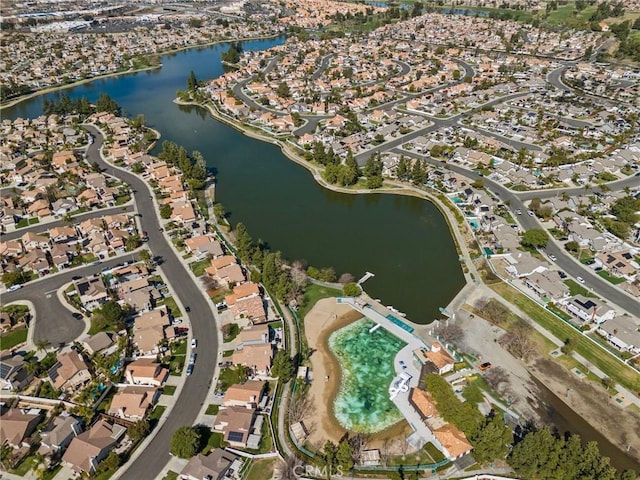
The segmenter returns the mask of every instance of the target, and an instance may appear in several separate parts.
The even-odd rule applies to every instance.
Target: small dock
[[[363,277],[357,282],[358,285],[362,285],[366,280],[375,276],[373,273],[367,271]]]

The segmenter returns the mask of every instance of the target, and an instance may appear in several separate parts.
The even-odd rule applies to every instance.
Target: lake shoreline
[[[47,87],[9,100],[4,103],[0,103],[0,109],[9,108],[14,106],[26,100],[57,91],[73,88],[95,81],[120,76],[154,70],[161,69],[163,65],[162,62],[157,65],[133,69],[133,68],[123,71],[118,71],[90,77],[66,84]],[[236,39],[218,40],[201,44],[181,47],[154,54],[160,57],[162,57],[189,50],[194,49],[210,47],[219,44],[237,41],[241,42],[272,39],[286,34],[281,33],[272,35]]]
[[[245,123],[220,112],[214,105],[204,104],[194,101],[184,101],[177,98],[172,101],[181,106],[193,106],[206,109],[213,118],[235,129],[248,137],[278,146],[283,154],[290,160],[309,171],[317,184],[327,189],[338,193],[353,194],[389,194],[416,197],[432,203],[446,220],[452,240],[459,255],[463,254],[458,235],[465,234],[458,230],[450,216],[449,208],[436,196],[426,191],[408,191],[409,186],[401,183],[385,180],[388,186],[377,189],[353,189],[337,186],[326,181],[320,173],[321,169],[306,160],[294,150],[295,147],[266,133],[260,133]],[[465,276],[465,284],[470,282],[463,269]],[[466,286],[462,285],[460,290]]]

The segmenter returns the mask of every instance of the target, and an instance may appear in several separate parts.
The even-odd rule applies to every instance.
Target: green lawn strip
[[[28,329],[24,328],[0,336],[0,350],[10,349],[19,344],[26,342],[28,333]]]
[[[607,272],[605,270],[601,270],[598,274],[600,276],[611,283],[615,285],[625,282],[625,278],[612,276]]]
[[[309,283],[305,289],[304,294],[304,302],[297,312],[298,317],[302,320],[306,315],[320,299],[331,297],[337,297],[343,295],[340,290],[313,283]]]
[[[170,366],[170,375],[175,376],[181,376],[184,366],[186,359],[185,355],[174,355],[170,357],[169,368]]]
[[[571,279],[567,279],[563,282],[569,287],[571,297],[572,296],[577,295],[582,295],[586,297],[596,297],[584,287],[575,281]]]
[[[595,344],[571,326],[556,317],[535,302],[506,284],[490,285],[493,289],[509,302],[516,306],[531,318],[561,341],[572,338],[576,341],[575,351],[584,357],[608,376],[617,382],[633,391],[640,389],[640,376],[630,368]]]
[[[163,478],[162,480],[177,480],[179,474],[176,472],[170,470],[167,473]]]
[[[251,464],[250,468],[244,480],[262,480],[272,478],[276,463],[276,459],[261,459],[257,460],[253,460]]]
[[[176,301],[170,296],[164,298],[158,302],[157,301],[157,306],[166,305],[169,310],[171,314],[174,318],[178,318],[182,316],[182,313],[178,307]]]
[[[218,383],[218,386],[221,391],[225,391],[232,385],[240,382],[242,379],[236,369],[228,368],[223,368],[220,372]]]
[[[193,272],[195,276],[199,277],[203,275],[205,273],[205,269],[209,267],[211,263],[209,259],[204,259],[204,260],[193,262],[189,264],[189,266]]]
[[[209,404],[205,412],[206,415],[217,415],[219,411],[219,405],[211,404]]]
[[[172,385],[165,385],[162,392],[164,395],[168,395],[170,396],[174,395],[174,394],[176,390],[176,386]]]
[[[171,344],[171,350],[172,354],[177,355],[186,355],[187,349],[187,342],[185,341],[182,341]]]
[[[212,431],[208,428],[202,428],[200,430],[202,437],[202,441],[203,447],[201,453],[206,455],[211,449],[218,448],[222,448],[224,441],[224,437],[223,433],[219,432]]]
[[[23,477],[31,470],[33,469],[36,464],[36,459],[35,455],[28,455],[19,463],[17,467],[12,470],[11,469],[11,473]]]

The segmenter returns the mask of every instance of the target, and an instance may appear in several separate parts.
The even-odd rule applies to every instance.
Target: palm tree
[[[49,340],[43,339],[39,339],[41,340],[36,341],[35,345],[37,349],[37,351],[47,353],[47,348],[50,344]]]

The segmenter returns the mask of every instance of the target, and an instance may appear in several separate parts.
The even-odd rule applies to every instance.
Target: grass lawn
[[[305,289],[304,294],[304,304],[298,309],[297,314],[300,319],[304,319],[306,315],[317,302],[321,299],[331,297],[337,297],[343,295],[340,290],[320,285],[313,283],[309,283]]]
[[[126,194],[124,195],[123,195],[116,197],[116,203],[115,201],[116,206],[122,205],[125,204],[131,200],[131,196],[127,194]]]
[[[276,459],[261,459],[259,460],[253,460],[251,464],[250,468],[244,480],[261,480],[269,478],[272,478],[276,463]]]
[[[171,344],[171,350],[174,355],[186,355],[187,349],[187,342],[185,341],[182,341]]]
[[[27,338],[28,330],[24,328],[0,336],[0,350],[10,349],[19,344],[26,342]]]
[[[167,473],[163,478],[162,480],[177,480],[179,474],[171,470],[167,472]]]
[[[165,385],[163,388],[163,392],[161,392],[165,395],[169,395],[170,396],[174,395],[174,394],[176,390],[176,386],[170,385]]]
[[[566,321],[570,321],[571,319],[570,315],[560,309],[554,305],[548,304],[547,305],[547,309],[548,309]]]
[[[603,270],[597,273],[600,276],[611,283],[615,285],[617,285],[624,282],[626,278],[617,277],[610,275],[607,271]]]
[[[223,357],[227,358],[232,356],[234,352],[234,350],[229,350],[224,352],[223,353]]]
[[[519,308],[540,325],[563,342],[569,338],[574,338],[576,343],[575,351],[580,354],[614,380],[632,391],[640,390],[640,376],[612,355],[608,354],[601,348],[568,324],[557,318],[535,302],[506,284],[502,283],[490,286],[505,299]]]
[[[170,371],[170,375],[175,376],[181,376],[183,368],[184,368],[185,360],[186,359],[185,355],[171,355],[169,365]]]
[[[158,306],[165,305],[166,305],[169,310],[171,314],[174,318],[178,318],[182,316],[182,313],[178,307],[177,304],[173,298],[174,297],[168,296],[170,297],[166,297],[157,303]]]
[[[14,469],[11,472],[16,475],[23,477],[31,470],[33,469],[36,464],[36,459],[34,455],[29,455]]]
[[[211,431],[209,428],[205,427],[200,429],[201,436],[203,447],[200,453],[206,454],[212,449],[217,448],[221,448],[223,444],[223,433]]]
[[[217,415],[219,411],[219,405],[211,404],[209,404],[206,410],[205,414],[208,415]]]
[[[572,296],[580,294],[586,297],[595,297],[595,295],[590,292],[584,287],[575,281],[571,279],[567,279],[563,282],[570,288],[570,295]]]
[[[163,405],[157,405],[148,417],[149,424],[151,429],[155,428],[156,424],[157,425],[160,418],[166,409],[167,407]]]
[[[49,469],[45,471],[41,478],[43,480],[52,480],[62,468],[62,464],[60,464],[51,469]]]
[[[211,263],[209,259],[206,259],[202,260],[190,263],[189,265],[195,276],[199,277],[203,275],[205,273],[205,269],[209,267]]]
[[[92,477],[95,480],[107,480],[113,476],[119,468],[114,468],[116,469],[110,469],[102,472]]]
[[[230,368],[223,368],[220,373],[218,382],[218,386],[221,391],[226,391],[232,384],[240,383],[243,379],[238,371],[238,370]]]

